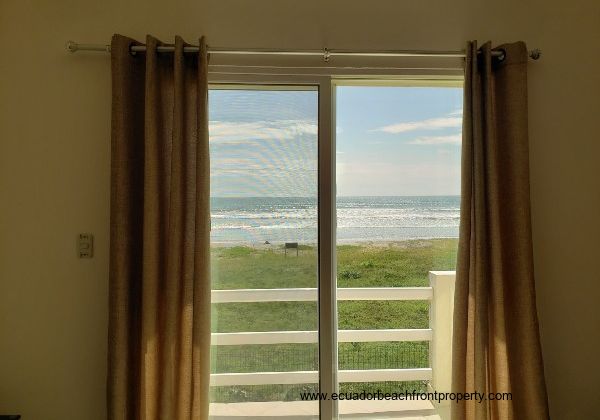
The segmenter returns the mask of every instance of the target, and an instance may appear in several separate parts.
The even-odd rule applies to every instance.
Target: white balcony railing
[[[420,380],[429,381],[431,388],[439,392],[450,391],[451,353],[452,320],[455,272],[451,271],[431,271],[429,275],[430,287],[338,288],[337,293],[337,300],[391,300],[398,301],[421,300],[430,301],[430,328],[424,329],[338,330],[338,342],[359,342],[426,341],[430,342],[430,368],[394,369],[340,370],[338,376],[340,382],[416,381]],[[269,302],[317,301],[317,288],[289,288],[287,289],[252,289],[212,290],[212,303]],[[318,379],[318,371],[288,371],[282,372],[220,373],[211,375],[211,386],[218,386],[317,383]],[[268,331],[257,332],[213,333],[211,337],[211,345],[241,345],[301,343],[318,343],[318,331]]]

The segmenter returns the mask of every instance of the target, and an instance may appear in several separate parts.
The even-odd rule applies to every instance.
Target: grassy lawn
[[[337,247],[338,269],[338,287],[403,287],[428,285],[428,270],[454,270],[457,241],[453,239],[436,239],[399,242],[385,245],[342,245]],[[286,257],[281,247],[263,248],[257,249],[244,246],[212,248],[212,269],[213,289],[317,287],[317,249],[302,245],[296,258],[295,251]],[[230,303],[213,305],[213,332],[317,330],[317,304],[313,302],[268,302],[264,303]],[[318,369],[318,348],[316,344],[282,344],[276,345],[216,346],[212,347],[213,373],[276,371],[313,370]],[[343,329],[428,328],[428,303],[420,301],[397,302],[393,301],[344,301],[338,303],[338,327]],[[388,342],[382,343],[340,343],[338,351],[340,369],[410,368],[428,366],[428,343],[416,342]],[[299,399],[299,392],[313,390],[314,384],[301,385],[284,385],[221,387],[213,389],[213,401],[227,402]],[[376,384],[354,383],[340,386],[343,391],[359,392],[363,390],[393,390],[412,389],[423,386],[418,383],[396,383]]]

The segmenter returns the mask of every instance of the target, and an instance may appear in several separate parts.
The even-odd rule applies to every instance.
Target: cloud
[[[438,136],[427,136],[419,137],[407,143],[409,144],[422,145],[430,145],[453,144],[460,145],[462,141],[462,134],[452,134],[454,135]]]
[[[315,154],[314,158],[307,157],[305,158],[295,158],[282,156],[276,159],[270,159],[253,155],[236,158],[215,158],[211,159],[211,174],[260,172],[278,173],[293,172],[315,172],[317,169],[317,159]]]
[[[318,128],[316,122],[309,120],[276,120],[274,121],[238,122],[216,121],[210,121],[209,126],[210,141],[214,144],[250,144],[258,140],[290,140],[305,135],[318,135]]]
[[[374,129],[374,131],[381,131],[394,134],[417,130],[429,130],[456,127],[460,127],[462,124],[462,117],[441,117],[439,118],[435,118],[418,121],[408,122],[404,122],[385,126]]]
[[[458,109],[457,109],[449,113],[449,115],[461,115],[462,117],[463,113],[463,109],[461,108],[460,108]]]

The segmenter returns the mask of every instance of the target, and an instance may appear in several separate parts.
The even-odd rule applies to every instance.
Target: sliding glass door
[[[287,79],[249,76],[231,83],[212,84],[209,96],[211,174],[212,335],[211,418],[370,418],[436,412],[428,401],[382,401],[385,394],[420,393],[447,388],[450,375],[451,305],[458,231],[460,183],[460,154],[462,90],[457,82],[344,83],[325,77]]]

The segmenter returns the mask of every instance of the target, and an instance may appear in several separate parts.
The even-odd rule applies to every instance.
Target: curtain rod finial
[[[70,40],[66,42],[65,47],[69,52],[73,53],[77,51],[78,49],[78,44],[75,42]]]
[[[82,44],[69,40],[65,45],[66,50],[72,53],[85,50],[90,51],[98,51],[111,52],[111,45],[109,44],[104,45],[100,44]]]
[[[536,48],[531,51],[529,55],[531,59],[536,60],[537,60],[541,57],[542,53],[542,52],[540,49]]]

